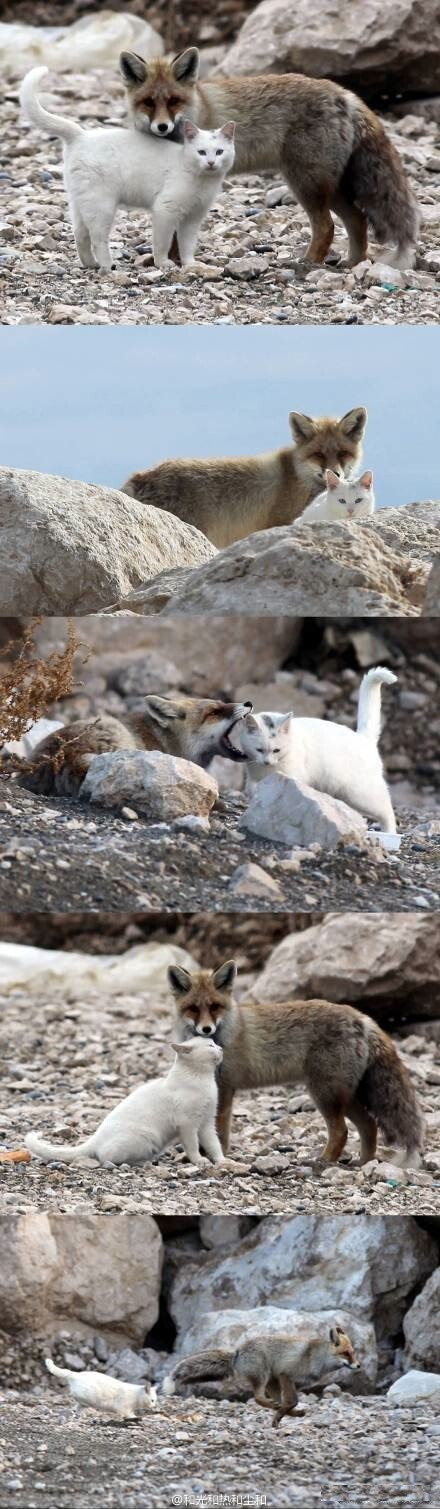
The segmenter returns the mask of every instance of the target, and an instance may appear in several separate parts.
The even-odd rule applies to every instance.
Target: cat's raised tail
[[[49,70],[44,65],[33,69],[26,74],[20,89],[20,104],[27,119],[36,126],[52,135],[59,136],[65,143],[70,143],[83,134],[82,127],[66,118],[51,113],[42,106],[38,97],[37,91],[44,77],[48,75]]]
[[[370,739],[377,745],[379,740],[381,729],[381,688],[383,684],[391,685],[397,682],[397,677],[390,669],[382,667],[377,667],[370,670],[362,679],[359,692],[358,708],[357,731]]]
[[[53,1362],[51,1358],[45,1358],[45,1364],[49,1372],[52,1374],[62,1378],[70,1378],[76,1376],[71,1370],[60,1367]]]

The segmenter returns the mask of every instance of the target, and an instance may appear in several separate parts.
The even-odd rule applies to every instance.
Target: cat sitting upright
[[[274,770],[343,801],[379,825],[383,832],[396,833],[396,825],[392,804],[384,777],[378,746],[380,730],[381,684],[395,684],[397,677],[387,668],[375,667],[362,678],[359,695],[357,729],[353,730],[341,724],[317,718],[295,717],[293,713],[283,714],[264,712],[258,715],[248,714],[232,732],[233,743],[249,760],[247,789],[251,792],[253,784]]]
[[[356,522],[371,515],[375,508],[375,498],[373,488],[373,472],[367,471],[358,479],[350,480],[330,470],[325,471],[326,489],[309,504],[295,522],[300,525],[304,522],[311,524],[323,521]]]
[[[64,141],[64,178],[78,255],[83,266],[89,268],[112,268],[109,239],[118,205],[152,210],[153,255],[156,268],[176,267],[169,255],[176,237],[182,267],[202,266],[194,262],[196,245],[202,222],[221,189],[224,178],[234,161],[234,122],[229,122],[216,130],[202,131],[190,121],[183,122],[183,143],[179,144],[118,127],[85,130],[74,122],[49,112],[40,103],[36,90],[48,71],[44,66],[29,71],[21,84],[20,101],[27,118],[35,125]]]

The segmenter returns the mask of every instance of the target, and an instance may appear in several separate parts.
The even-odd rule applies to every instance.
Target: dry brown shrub
[[[74,660],[79,647],[74,621],[69,619],[66,645],[63,649],[51,651],[45,661],[40,658],[34,640],[34,632],[41,620],[33,619],[22,631],[20,639],[11,641],[5,652],[11,654],[11,660],[0,676],[0,745],[19,740],[37,719],[46,715],[49,706],[72,693],[74,678]],[[87,660],[87,653],[85,649],[83,660]]]

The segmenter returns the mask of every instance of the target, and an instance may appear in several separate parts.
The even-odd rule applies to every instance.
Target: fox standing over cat
[[[120,60],[132,120],[137,129],[166,137],[175,136],[183,117],[189,117],[201,126],[212,129],[231,117],[237,124],[235,170],[240,173],[281,172],[309,217],[312,235],[305,257],[307,262],[323,263],[335,235],[332,211],[343,220],[349,239],[349,262],[351,266],[367,257],[368,225],[380,243],[396,242],[395,265],[401,268],[413,266],[419,214],[399,157],[378,117],[354,93],[329,80],[311,78],[298,74],[249,76],[237,78],[218,77],[199,82],[199,52],[191,46],[173,59],[160,58],[146,61],[132,52],[122,52]]]
[[[252,1392],[256,1403],[274,1411],[273,1424],[276,1428],[284,1416],[293,1414],[297,1411],[298,1395],[296,1384],[305,1391],[323,1388],[342,1367],[357,1370],[359,1365],[350,1339],[339,1325],[331,1326],[327,1335],[307,1341],[299,1335],[275,1334],[242,1341],[235,1350],[213,1348],[186,1357],[179,1362],[164,1384],[164,1394],[173,1395],[178,1384],[230,1377],[235,1383]]]
[[[303,1083],[327,1125],[328,1140],[322,1157],[326,1163],[338,1162],[347,1141],[346,1117],[355,1125],[361,1140],[361,1165],[375,1158],[378,1126],[391,1146],[401,1149],[406,1163],[417,1163],[423,1146],[423,1121],[413,1084],[389,1036],[373,1020],[353,1007],[317,999],[279,1003],[235,1003],[232,993],[237,971],[234,961],[230,960],[215,970],[203,970],[192,973],[174,964],[169,970],[169,980],[176,1006],[178,1036],[184,1041],[197,1037],[210,1037],[224,1049],[219,1078],[218,1132],[224,1153],[228,1148],[234,1095],[238,1090]]]
[[[223,548],[255,531],[290,524],[301,517],[306,506],[321,492],[328,469],[349,478],[361,459],[363,438],[367,421],[367,411],[363,406],[349,411],[340,419],[326,417],[314,418],[293,411],[288,417],[294,444],[273,452],[253,457],[202,459],[181,459],[165,461],[151,469],[132,474],[121,490],[144,503],[165,509],[201,530],[217,548]]]

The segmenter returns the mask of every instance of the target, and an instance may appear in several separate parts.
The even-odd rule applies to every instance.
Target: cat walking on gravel
[[[73,121],[49,112],[40,103],[36,90],[49,71],[39,66],[27,73],[20,90],[21,105],[28,119],[35,125],[64,141],[64,179],[79,259],[85,268],[112,268],[109,239],[118,206],[149,209],[152,213],[153,249],[154,264],[158,268],[176,267],[170,255],[176,237],[182,267],[195,267],[195,250],[202,222],[215,201],[234,159],[234,122],[228,122],[214,130],[202,130],[189,120],[182,123],[183,144],[143,135],[133,129],[109,128],[85,130]]]
[[[156,1390],[149,1382],[138,1385],[128,1383],[94,1370],[83,1370],[78,1372],[58,1366],[50,1358],[46,1358],[45,1363],[49,1372],[58,1378],[67,1389],[73,1399],[84,1406],[116,1416],[120,1419],[135,1419],[143,1413],[156,1407],[157,1396]]]
[[[90,1137],[78,1145],[48,1143],[36,1133],[29,1133],[25,1140],[28,1150],[44,1161],[72,1162],[83,1157],[95,1159],[105,1167],[125,1163],[136,1166],[157,1158],[169,1144],[181,1142],[190,1163],[201,1166],[200,1143],[211,1161],[216,1164],[224,1160],[215,1126],[218,1094],[215,1074],[223,1058],[222,1048],[208,1040],[191,1043],[179,1042],[173,1045],[176,1055],[175,1062],[165,1077],[142,1084],[110,1112]]]

